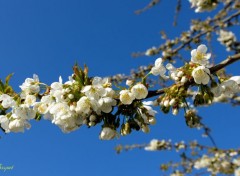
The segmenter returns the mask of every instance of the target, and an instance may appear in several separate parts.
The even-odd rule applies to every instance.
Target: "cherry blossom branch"
[[[193,41],[209,33],[214,31],[218,28],[221,27],[222,24],[225,24],[232,20],[234,18],[238,17],[240,14],[240,10],[238,10],[238,11],[229,16],[225,18],[220,22],[215,25],[210,29],[205,31],[200,32],[197,34],[189,38],[185,41],[182,41],[182,44],[181,44],[177,47],[171,51],[170,49],[169,53],[170,51],[170,54],[177,56],[176,55],[180,50],[184,48],[188,45]],[[111,80],[114,82],[118,82],[123,81],[129,79],[135,79],[146,73],[150,71],[151,67],[151,65],[148,66],[139,68],[138,70],[132,72],[131,76],[121,75],[119,74],[111,77]],[[218,20],[221,20],[221,16],[220,18],[217,14],[215,18],[209,20],[209,24]],[[157,49],[159,53],[159,51],[163,48],[167,48],[167,44],[166,43],[162,45]],[[229,8],[229,7],[232,3],[233,2],[229,2],[225,7],[225,9]],[[191,30],[190,36],[193,35],[194,31]],[[222,14],[224,10],[222,12],[222,10],[218,13],[221,14]]]
[[[175,49],[174,48],[173,53],[175,53],[175,54],[180,50],[184,48],[185,46],[189,44],[194,40],[212,31],[214,31],[214,29],[218,29],[216,28],[220,27],[220,24],[213,26],[212,30],[210,31],[204,31],[190,38],[186,41],[184,42],[179,46]],[[223,24],[228,22],[232,19],[240,15],[240,11],[237,11],[237,12],[229,16],[224,19],[223,20],[222,22]]]
[[[141,144],[127,145],[125,146],[119,145],[115,148],[117,153],[121,153],[123,150],[127,151],[138,148],[139,149],[144,149],[147,151],[176,151],[180,157],[180,161],[169,162],[161,164],[160,168],[163,172],[167,173],[172,172],[174,176],[177,175],[189,175],[194,173],[194,175],[211,174],[215,175],[216,174],[225,174],[227,175],[237,173],[239,169],[240,161],[239,155],[240,150],[239,148],[233,149],[222,149],[204,145],[200,144],[196,141],[191,141],[187,143],[183,141],[174,143],[170,140],[162,140],[152,139],[149,144]],[[197,170],[202,169],[199,171]]]
[[[234,63],[235,62],[240,60],[240,53],[238,54],[236,54],[232,56],[230,56],[226,59],[220,63],[214,66],[209,69],[212,74],[215,73],[223,68],[224,68],[229,65]],[[163,94],[165,91],[166,90],[170,88],[172,86],[165,88],[157,90],[151,91],[149,91],[147,98],[149,98]],[[193,84],[194,84],[194,82],[192,78],[191,80],[185,83],[185,85],[189,86]]]

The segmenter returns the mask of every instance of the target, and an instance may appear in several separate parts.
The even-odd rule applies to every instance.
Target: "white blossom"
[[[108,79],[103,79],[99,77],[94,77],[92,83],[92,85],[88,85],[83,88],[81,92],[85,94],[87,97],[92,98],[96,100],[99,100],[99,98],[106,95],[107,93],[106,89],[103,87],[109,84]]]
[[[77,102],[76,111],[77,113],[82,114],[89,114],[91,111],[91,105],[90,101],[88,97],[84,96],[85,97],[81,97],[81,99]]]
[[[239,86],[240,84],[240,76],[234,76],[228,79],[231,80],[235,81]]]
[[[208,84],[208,83],[210,79],[210,70],[204,66],[199,66],[192,71],[192,75],[194,79],[194,81],[198,84],[204,84],[204,85]]]
[[[0,94],[0,101],[2,101],[1,104],[3,107],[3,108],[8,109],[6,108],[12,107],[16,105],[16,103],[13,98],[6,94],[2,94],[1,96]]]
[[[20,118],[16,118],[18,119],[15,119],[9,122],[9,130],[12,132],[24,132],[25,127],[26,128],[28,129],[32,126],[25,120]]]
[[[141,84],[137,84],[135,85],[131,88],[131,92],[132,92],[136,99],[143,99],[147,97],[148,93],[148,91],[146,87],[144,86],[146,85],[144,85],[140,83]]]
[[[96,113],[98,111],[99,107],[99,105],[97,101],[93,99],[91,99],[85,96],[83,96],[83,98],[82,96],[78,102],[77,101],[76,111],[79,115],[80,114],[86,115],[91,113],[93,109]]]
[[[144,148],[145,150],[150,151],[154,151],[158,150],[159,142],[157,139],[152,139],[150,142],[150,144]]]
[[[214,2],[207,0],[190,0],[188,1],[192,4],[191,5],[192,8],[196,8],[195,11],[196,13],[205,11],[209,11],[213,10],[216,6],[217,4]]]
[[[139,110],[140,114],[144,121],[144,123],[148,124],[152,124],[152,125],[156,123],[155,114],[158,112],[154,110],[153,110],[151,106],[148,105],[152,105],[152,102],[150,101],[148,102],[143,102],[143,108],[139,108]]]
[[[218,86],[211,88],[211,91],[214,95],[214,97],[218,97],[222,94],[223,90],[222,86],[219,86],[218,84]]]
[[[112,106],[115,106],[117,104],[116,100],[109,97],[103,97],[105,98],[101,98],[98,102],[100,106],[101,111],[105,113],[110,113],[112,110]]]
[[[59,126],[61,130],[65,133],[68,133],[77,129],[83,124],[83,119],[81,118],[76,117],[78,116],[74,116],[73,114],[68,118],[66,119],[58,118],[54,120],[54,123]]]
[[[227,101],[227,98],[232,97],[235,93],[239,93],[240,91],[240,86],[239,88],[240,80],[240,76],[236,76],[229,78],[229,79],[222,82],[222,83],[215,87],[210,90],[213,92],[213,93],[215,97],[221,97],[217,99],[214,100],[216,101],[220,101],[220,102],[226,99]]]
[[[207,48],[205,44],[204,46],[203,44],[199,46],[198,45],[197,49],[193,49],[191,52],[191,62],[196,63],[202,65],[206,65],[210,62],[208,60],[210,59],[211,55],[211,53],[205,53],[207,52]]]
[[[51,106],[53,106],[55,102],[52,96],[48,95],[42,97],[40,102],[35,103],[33,109],[41,114],[47,114]]]
[[[35,105],[34,104],[36,101],[36,96],[34,95],[27,95],[25,99],[25,104],[27,104],[29,106]]]
[[[166,69],[163,65],[163,61],[162,58],[158,58],[157,60],[156,58],[155,65],[152,67],[151,72],[152,74],[156,76],[159,75],[163,77],[165,77],[164,74],[166,73]]]
[[[176,68],[170,63],[169,62],[166,66],[167,70],[169,70],[169,75],[171,79],[177,82],[180,81],[184,83],[184,81],[188,81],[187,80],[186,76],[184,76],[184,72],[181,70],[179,70]]]
[[[103,140],[110,140],[116,137],[117,136],[117,132],[113,129],[109,127],[106,127],[102,128],[102,130],[99,136],[100,139]]]
[[[229,49],[230,51],[230,46],[237,40],[235,34],[233,32],[224,30],[220,30],[218,40],[221,44],[226,46],[228,51]]]
[[[26,120],[34,119],[36,115],[36,111],[33,109],[28,107],[27,105],[23,104],[19,106],[14,108],[12,111],[13,112],[12,117],[13,118],[18,119],[16,118],[20,118]]]
[[[211,159],[206,155],[203,155],[202,158],[198,159],[194,164],[194,168],[199,169],[208,167],[211,163]]]
[[[50,94],[52,96],[56,99],[56,102],[60,102],[63,101],[63,96],[65,92],[64,91],[62,81],[61,75],[59,78],[59,82],[53,82],[50,87],[51,87]]]
[[[4,132],[9,133],[10,132],[9,127],[9,120],[6,116],[2,115],[0,115],[0,121],[1,127],[6,131]]]
[[[228,80],[227,80],[221,83],[221,85],[220,85],[222,90],[222,94],[226,95],[227,96],[232,96],[234,94],[239,92],[240,90],[238,83],[235,81],[230,79]]]
[[[70,108],[69,107],[66,103],[62,102],[60,102],[55,104],[51,107],[51,108],[49,112],[54,116],[53,122],[54,124],[56,120],[61,119],[63,120],[64,119],[70,118],[71,116]]]
[[[27,93],[28,94],[34,93],[33,94],[40,92],[38,91],[40,91],[39,80],[38,76],[35,74],[34,73],[33,78],[27,78],[25,81],[20,87],[22,91]]]
[[[145,54],[146,56],[150,56],[154,55],[158,53],[157,48],[153,46],[152,48],[146,50]]]
[[[128,105],[132,103],[132,102],[135,98],[134,94],[131,92],[129,91],[131,90],[121,90],[119,94],[120,94],[120,100],[123,104]]]

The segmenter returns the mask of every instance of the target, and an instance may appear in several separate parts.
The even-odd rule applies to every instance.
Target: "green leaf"
[[[10,94],[14,92],[11,86],[7,85],[5,85],[4,93],[9,94]]]
[[[5,84],[8,85],[10,80],[13,75],[13,73],[12,73],[8,75],[5,80]]]
[[[4,85],[1,79],[0,81],[0,92],[4,93]]]

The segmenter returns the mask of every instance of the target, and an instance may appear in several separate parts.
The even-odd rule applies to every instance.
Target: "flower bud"
[[[96,120],[96,116],[95,115],[91,115],[89,119],[91,122],[97,121]]]
[[[144,133],[149,133],[150,132],[150,128],[146,125],[143,125],[141,128]]]
[[[182,72],[184,71],[178,71],[177,73],[177,77],[182,77],[184,73]]]
[[[179,111],[178,108],[174,108],[172,111],[173,116],[174,115],[177,115]]]
[[[169,103],[170,106],[172,106],[176,103],[176,99],[172,98],[174,99],[171,99],[171,101]]]
[[[188,80],[186,76],[183,76],[181,79],[181,83],[186,83]]]
[[[101,132],[99,136],[100,139],[103,140],[110,140],[116,137],[117,133],[117,132],[109,127],[104,127]]]
[[[67,93],[69,93],[71,91],[70,88],[66,88],[65,91]]]
[[[154,106],[158,106],[159,104],[157,100],[154,100],[152,105]]]
[[[73,99],[74,97],[74,95],[73,94],[69,94],[68,97],[69,99]]]
[[[155,117],[150,117],[149,120],[148,120],[151,125],[157,124],[156,123],[156,121]]]
[[[74,111],[75,110],[75,106],[74,105],[70,105],[70,111]]]
[[[95,124],[96,123],[92,121],[87,124],[90,126],[94,126]]]
[[[167,107],[169,106],[169,100],[168,99],[164,101],[163,104],[166,108]]]

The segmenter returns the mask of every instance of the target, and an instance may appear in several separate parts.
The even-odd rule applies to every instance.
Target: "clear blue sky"
[[[0,0],[0,77],[4,78],[7,74],[14,72],[14,76],[11,83],[18,92],[18,86],[34,73],[38,74],[42,82],[49,83],[57,81],[60,74],[65,81],[71,73],[73,64],[77,61],[81,65],[88,64],[91,76],[106,76],[121,73],[128,74],[132,68],[136,68],[141,65],[154,62],[157,57],[142,57],[135,59],[130,56],[133,51],[143,51],[154,45],[158,46],[163,42],[158,32],[164,28],[171,37],[178,36],[181,30],[187,30],[190,17],[198,17],[190,8],[189,2],[184,1],[183,9],[179,17],[179,24],[175,29],[172,25],[175,6],[175,1],[162,1],[161,5],[140,15],[135,15],[134,11],[145,6],[150,0],[135,1],[109,0],[100,1],[96,0],[40,0]],[[58,127],[54,126],[48,121],[33,122],[30,130],[23,133],[5,135],[1,133],[0,145],[1,151],[0,164],[7,165],[14,165],[14,169],[5,173],[0,170],[0,176],[49,176],[53,175],[62,176],[70,175],[75,176],[81,175],[98,176],[147,175],[160,175],[159,164],[164,161],[175,160],[177,155],[163,152],[146,152],[142,150],[135,150],[117,155],[113,148],[118,144],[148,143],[152,138],[165,139],[170,138],[174,141],[198,139],[206,144],[211,145],[209,139],[201,138],[202,131],[187,128],[182,113],[176,117],[159,112],[157,116],[157,125],[151,127],[151,134],[136,132],[129,136],[110,141],[100,141],[98,137],[100,130],[100,126],[89,129],[84,127],[69,134],[63,134]],[[240,121],[238,115],[240,111],[238,107],[233,108],[229,105],[215,105],[208,108],[200,108],[199,112],[204,118],[204,122],[213,129],[213,135],[219,147],[238,147],[240,143],[238,139]],[[221,58],[225,57],[223,47],[216,45],[215,50]],[[233,66],[228,69],[237,74],[237,66]],[[190,57],[189,52],[185,56]]]

